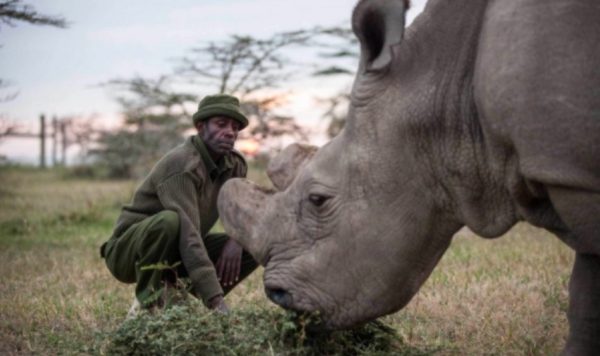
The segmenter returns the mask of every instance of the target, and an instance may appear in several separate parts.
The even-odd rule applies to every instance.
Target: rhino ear
[[[267,174],[276,188],[281,191],[286,189],[294,179],[301,167],[314,155],[318,147],[310,145],[295,143],[287,147],[269,162],[267,169]]]
[[[405,23],[405,13],[409,6],[409,0],[361,0],[354,10],[352,22],[353,29],[361,44],[361,67],[368,71],[374,71],[382,69],[388,66],[393,59],[391,46],[400,43],[403,38]]]

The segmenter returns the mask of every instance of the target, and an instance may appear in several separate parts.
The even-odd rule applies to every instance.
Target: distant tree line
[[[39,13],[34,7],[21,0],[0,0],[0,30],[5,26],[14,27],[18,23],[22,22],[35,25],[50,26],[60,28],[68,28],[68,21],[63,17],[59,15],[48,15]],[[21,135],[18,124],[9,120],[5,117],[0,116],[0,141],[4,138],[15,135]],[[15,99],[18,95],[18,91],[4,92],[4,90],[11,87],[10,81],[0,77],[0,104]],[[0,155],[0,163],[5,158]]]
[[[277,115],[273,109],[279,105],[287,84],[294,79],[311,77],[352,76],[355,65],[344,65],[348,59],[357,59],[358,44],[349,28],[338,27],[324,28],[316,28],[276,33],[265,38],[242,35],[233,35],[222,41],[204,43],[189,50],[177,60],[171,72],[152,78],[137,76],[111,79],[101,84],[115,94],[114,99],[119,103],[124,122],[117,130],[98,129],[90,119],[67,118],[63,120],[64,145],[78,144],[87,161],[93,161],[108,177],[138,177],[144,175],[157,159],[181,141],[184,134],[190,130],[191,117],[198,102],[204,94],[225,93],[238,96],[242,102],[242,109],[251,119],[250,127],[242,132],[242,138],[253,138],[259,141],[288,135],[297,140],[307,140],[307,134],[293,117]],[[22,0],[0,0],[0,26],[14,26],[19,22],[63,28],[69,27],[67,20],[62,16],[41,14]],[[331,97],[320,99],[327,107],[322,116],[329,122],[328,134],[333,137],[343,128],[349,96],[349,88]],[[19,126],[0,116],[0,138],[15,134]],[[309,63],[296,60],[294,51],[312,49],[319,59],[315,62]],[[19,92],[0,92],[0,102],[12,100]],[[6,79],[0,78],[0,91],[11,85]]]
[[[146,173],[156,160],[181,141],[183,134],[191,128],[191,117],[198,102],[205,93],[224,93],[238,96],[242,102],[242,109],[251,119],[250,127],[242,132],[242,139],[251,137],[259,141],[287,135],[297,140],[307,140],[307,134],[294,118],[275,114],[273,108],[277,108],[279,97],[286,91],[285,84],[300,77],[345,75],[349,77],[353,74],[353,70],[343,66],[341,58],[357,58],[357,44],[349,29],[335,28],[317,28],[278,33],[266,38],[234,35],[223,41],[211,42],[192,48],[183,56],[178,59],[171,73],[155,78],[134,77],[113,79],[102,84],[116,94],[115,99],[119,104],[124,117],[123,126],[117,130],[105,131],[100,134],[94,148],[89,150],[89,154],[100,164],[104,166],[109,177],[139,177]],[[343,125],[348,94],[344,92],[322,100],[329,105],[323,116],[330,122],[329,134],[334,137]],[[312,49],[318,52],[319,64],[299,62],[293,59],[293,52],[299,49]],[[194,88],[183,91],[174,90],[175,87]]]

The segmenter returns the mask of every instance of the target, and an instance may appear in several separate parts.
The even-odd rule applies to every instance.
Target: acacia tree
[[[192,48],[186,56],[182,57],[176,70],[177,74],[187,82],[213,88],[219,93],[224,93],[238,96],[242,102],[242,109],[251,119],[251,126],[243,132],[244,136],[252,136],[259,140],[269,137],[292,135],[301,139],[306,139],[305,132],[295,123],[293,118],[275,115],[272,110],[276,106],[280,92],[272,93],[279,85],[292,77],[297,70],[296,63],[289,59],[286,51],[296,48],[311,45],[315,30],[299,30],[288,32],[277,33],[265,40],[249,36],[234,35],[222,42],[211,42],[203,46]],[[265,89],[269,90],[270,94],[265,93]]]
[[[23,22],[35,25],[42,25],[60,28],[65,28],[69,26],[65,18],[59,15],[47,15],[38,13],[31,5],[26,4],[21,0],[0,0],[0,30],[3,25],[11,27],[15,27],[17,22]],[[18,95],[18,92],[14,92],[0,95],[0,103],[12,100]],[[0,90],[10,86],[10,83],[0,77]]]
[[[18,128],[18,124],[8,121],[6,118],[0,117],[0,142],[4,137],[9,136],[15,132]]]
[[[298,31],[278,33],[267,39],[260,39],[249,36],[234,35],[222,42],[211,42],[205,45],[190,49],[188,55],[181,58],[176,71],[188,81],[197,84],[203,84],[215,87],[219,93],[236,94],[243,99],[258,90],[275,87],[291,75],[290,65],[291,61],[284,54],[282,50],[295,46],[308,44],[313,34],[309,31],[300,30]]]
[[[59,145],[62,148],[60,164],[66,165],[66,152],[70,146],[75,145],[78,147],[78,158],[84,162],[89,156],[89,150],[98,140],[103,131],[100,128],[97,115],[93,114],[87,117],[81,116],[64,116],[59,118],[53,117],[53,124],[55,132],[53,136],[56,151]],[[56,156],[57,152],[53,151],[53,162],[58,164]]]
[[[16,22],[24,22],[36,25],[44,25],[62,28],[66,28],[68,24],[65,18],[59,15],[52,16],[38,13],[31,5],[26,4],[21,0],[2,0],[0,3],[0,23],[9,26],[14,27]]]
[[[190,127],[191,117],[185,105],[197,100],[196,95],[170,90],[170,78],[163,76],[156,79],[143,78],[138,76],[128,79],[114,79],[103,85],[118,92],[116,99],[121,106],[124,119],[123,126],[118,130],[105,131],[100,133],[95,148],[89,150],[89,154],[107,168],[109,177],[138,177],[144,175],[155,162],[170,149],[181,142],[183,132]]]
[[[337,76],[341,75],[348,76],[349,79],[355,75],[355,69],[360,56],[359,49],[359,43],[351,28],[343,27],[324,28],[320,32],[326,39],[324,47],[329,49],[320,55],[326,62],[335,61],[335,64],[329,64],[321,68],[314,73],[315,76]],[[347,114],[347,109],[350,102],[350,92],[351,88],[349,83],[346,88],[334,96],[321,100],[328,105],[323,117],[329,121],[328,134],[331,138],[335,136],[344,128]],[[410,8],[411,4],[411,0],[403,0],[406,9]],[[352,66],[339,64],[344,61]]]
[[[312,75],[319,77],[344,76],[348,78],[348,85],[336,94],[330,97],[320,99],[320,102],[326,104],[326,109],[322,116],[325,120],[329,121],[327,133],[330,138],[336,136],[343,128],[345,124],[350,98],[350,81],[354,77],[356,65],[359,57],[359,44],[351,29],[342,27],[323,28],[319,33],[323,41],[318,45],[323,49],[319,56],[323,60],[322,64]]]
[[[18,96],[18,92],[11,92],[13,93],[4,94],[0,95],[0,103],[12,100]],[[0,78],[0,90],[10,87],[10,83]]]
[[[293,117],[277,115],[272,109],[278,106],[284,91],[277,87],[299,74],[299,69],[316,68],[305,63],[301,65],[291,60],[290,55],[295,48],[319,48],[328,63],[348,55],[341,52],[339,43],[349,38],[348,31],[339,28],[315,29],[279,33],[265,39],[235,35],[222,42],[213,42],[191,49],[185,56],[180,58],[175,69],[176,76],[151,79],[139,77],[111,80],[104,85],[121,93],[116,98],[120,105],[125,118],[123,128],[115,132],[103,132],[95,149],[89,152],[109,168],[109,175],[117,177],[140,176],[168,149],[180,141],[182,132],[190,126],[191,116],[185,107],[194,107],[200,97],[193,94],[174,91],[171,87],[175,79],[206,89],[211,88],[210,93],[224,93],[239,96],[242,102],[242,110],[250,119],[251,123],[248,129],[242,131],[242,138],[252,137],[259,141],[286,136],[296,140],[307,140],[307,133],[296,122]],[[331,65],[326,68],[318,67],[316,73],[306,72],[305,75],[324,75],[347,74],[352,72],[340,66]]]

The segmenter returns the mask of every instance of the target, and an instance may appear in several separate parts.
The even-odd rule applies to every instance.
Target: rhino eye
[[[324,195],[316,194],[310,194],[308,198],[311,203],[317,207],[319,207],[323,205],[330,197]]]

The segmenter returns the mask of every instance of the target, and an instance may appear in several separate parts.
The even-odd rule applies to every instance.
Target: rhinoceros
[[[303,311],[319,311],[330,328],[344,328],[399,310],[408,303],[431,273],[458,230],[465,226],[483,237],[498,237],[522,220],[550,231],[577,252],[569,286],[569,332],[565,353],[582,354],[600,351],[600,3],[596,0],[430,0],[422,14],[405,30],[405,0],[360,0],[353,12],[352,27],[360,42],[361,56],[344,131],[317,151],[297,144],[285,150],[270,168],[275,190],[264,189],[244,179],[231,179],[220,192],[219,208],[226,231],[239,241],[265,267],[264,284],[267,296],[282,307]]]

